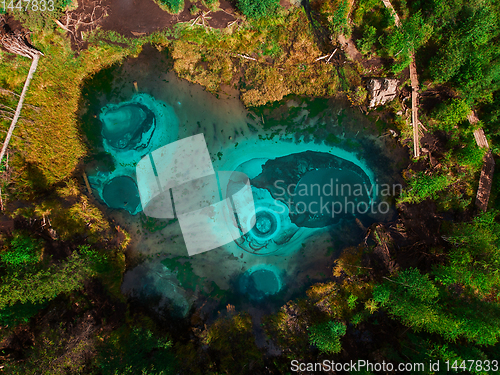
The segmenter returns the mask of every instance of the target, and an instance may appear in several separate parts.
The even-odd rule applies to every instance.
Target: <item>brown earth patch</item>
[[[186,1],[183,11],[181,13],[174,15],[163,10],[152,0],[106,0],[103,4],[108,8],[108,15],[101,23],[101,27],[105,30],[110,30],[115,31],[125,36],[130,37],[145,35],[170,27],[179,22],[186,22],[193,21],[199,16],[193,16],[189,10],[195,4],[204,14],[210,10],[200,3],[202,2]],[[227,0],[220,0],[220,7],[221,10],[207,14],[205,18],[206,25],[214,28],[225,28],[227,24],[235,20],[235,9]],[[84,2],[92,0],[79,0]]]
[[[73,50],[81,50],[87,48],[87,43],[83,40],[82,33],[91,31],[99,27],[107,31],[114,31],[127,37],[139,37],[148,35],[154,32],[169,28],[180,22],[195,22],[201,27],[221,29],[226,27],[237,19],[236,10],[228,0],[220,0],[219,10],[211,11],[199,1],[186,0],[183,11],[175,15],[163,10],[152,0],[78,0],[78,8],[68,12],[60,19],[55,22],[70,35]],[[196,6],[200,11],[196,16],[189,13],[192,6]],[[9,24],[17,25],[13,19]]]
[[[3,16],[5,21],[5,23],[11,31],[15,32],[18,31],[22,31],[22,26],[21,22],[17,20],[13,17],[7,14]],[[1,18],[1,14],[0,16]]]

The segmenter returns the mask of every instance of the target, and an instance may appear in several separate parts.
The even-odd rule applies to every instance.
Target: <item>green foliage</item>
[[[279,7],[279,0],[238,0],[238,7],[244,15],[250,18],[257,19],[268,17],[273,17],[277,11]]]
[[[366,24],[370,24],[369,19],[371,17],[380,15],[385,8],[383,4],[378,0],[367,0],[360,2],[356,3],[356,8],[353,13],[352,20],[356,25]]]
[[[262,365],[262,354],[255,343],[255,339],[252,333],[252,321],[249,313],[241,313],[232,316],[219,318],[206,330],[202,334],[202,343],[208,345],[210,350],[215,351],[218,365],[210,369],[218,373],[235,374],[244,374],[251,373],[249,369],[245,369],[250,362],[255,369]],[[235,358],[240,359],[235,362]]]
[[[22,232],[15,232],[10,242],[8,249],[0,252],[0,260],[10,267],[17,267],[28,266],[39,262],[42,254],[43,246],[43,242],[32,237]]]
[[[110,256],[107,254],[102,254],[97,251],[92,249],[90,245],[82,245],[78,247],[78,251],[81,255],[86,261],[89,266],[92,270],[94,274],[102,274],[111,271]]]
[[[163,5],[166,9],[168,11],[171,13],[176,14],[181,13],[184,8],[184,0],[160,0],[161,5]]]
[[[472,100],[483,100],[489,97],[493,92],[499,88],[500,63],[498,59],[499,47],[496,40],[500,34],[500,25],[498,24],[499,8],[496,2],[488,0],[487,1],[460,4],[458,1],[454,6],[438,8],[438,12],[430,20],[443,29],[436,35],[436,53],[430,62],[430,72],[433,79],[440,83],[451,82],[459,89],[462,97]],[[440,17],[439,13],[443,13],[447,18]]]
[[[306,356],[310,348],[308,329],[309,324],[307,316],[308,305],[309,301],[301,300],[289,301],[275,314],[264,317],[264,326],[267,334],[274,339],[278,347],[282,349],[285,356],[289,359],[297,358]]]
[[[408,186],[401,194],[398,200],[398,203],[419,203],[428,198],[436,198],[438,193],[451,185],[457,181],[457,178],[450,175],[427,175],[422,172],[419,172],[408,181]]]
[[[472,136],[469,142],[464,142],[464,147],[460,149],[455,153],[455,157],[456,161],[460,166],[467,167],[473,173],[477,171],[482,167],[483,163],[483,159],[487,149],[478,147]]]
[[[373,26],[367,25],[364,27],[363,36],[359,43],[359,48],[361,52],[361,53],[366,54],[370,53],[374,44],[376,43],[377,39],[377,29]]]
[[[276,41],[272,40],[270,42],[266,42],[261,44],[262,55],[266,55],[275,58],[279,56],[283,52],[280,46]]]
[[[493,291],[496,293],[500,292],[500,224],[494,219],[498,215],[498,211],[488,211],[477,216],[469,223],[457,223],[452,226],[447,239],[453,245],[448,254],[449,262],[445,265],[437,266],[434,271],[437,279],[445,285],[460,284],[470,289],[471,294],[485,298]]]
[[[349,12],[349,4],[348,0],[341,0],[337,7],[331,14],[327,16],[328,24],[330,30],[332,34],[336,35],[343,34],[349,34],[349,22],[348,18]]]
[[[412,268],[400,273],[392,282],[388,288],[379,287],[377,286],[374,291],[374,300],[378,302],[383,306],[388,301],[391,296],[390,291],[393,290],[405,290],[405,296],[413,300],[425,302],[434,300],[438,297],[439,293],[436,287],[429,278],[429,275],[423,275],[416,269]],[[387,282],[383,285],[389,285]]]
[[[189,10],[191,15],[198,15],[200,13],[200,9],[195,5],[192,5],[190,9]]]
[[[409,269],[400,273],[393,279],[375,287],[373,295],[376,302],[386,309],[393,316],[416,331],[424,331],[441,335],[447,340],[453,342],[460,338],[464,338],[473,343],[480,345],[495,345],[500,338],[500,321],[494,317],[500,313],[500,308],[495,305],[473,299],[465,303],[461,301],[456,301],[456,297],[447,295],[444,290],[431,281],[428,275],[422,275],[417,269]]]
[[[410,64],[410,54],[414,53],[418,48],[424,44],[432,33],[432,27],[425,23],[420,12],[418,12],[410,17],[401,21],[401,26],[394,28],[385,38],[382,43],[389,55],[395,58],[397,63],[399,63],[394,70],[400,71]]]
[[[13,15],[17,19],[27,28],[32,31],[47,31],[55,28],[57,26],[52,19],[59,19],[67,8],[72,2],[72,0],[55,0],[45,1],[45,8],[41,2],[23,3],[21,10],[15,7],[19,2],[14,0],[14,8],[8,8],[7,11]],[[5,2],[8,7],[10,0]]]
[[[0,285],[0,309],[19,303],[41,303],[52,299],[61,293],[67,293],[81,288],[85,279],[92,275],[92,268],[89,260],[82,257],[77,253],[73,253],[67,260],[60,265],[54,265],[45,269],[36,269],[24,272],[14,271],[4,276]]]
[[[500,143],[500,128],[498,125],[500,122],[500,90],[494,93],[491,101],[487,103],[482,106],[480,115],[485,131],[489,137],[491,137],[493,141],[493,145],[489,145],[494,149],[493,153],[500,154],[500,151],[498,147]]]
[[[350,89],[348,94],[347,92],[346,95],[350,102],[354,105],[359,106],[364,104],[366,100],[368,93],[365,87],[363,86],[357,86],[353,93]]]
[[[352,293],[348,298],[348,306],[352,311],[356,306],[358,298],[356,295],[352,295]]]
[[[366,314],[363,310],[362,312],[357,313],[353,315],[351,319],[351,323],[356,326],[366,319]]]
[[[47,303],[32,303],[28,302],[23,304],[21,303],[16,303],[11,306],[7,306],[0,310],[0,326],[8,326],[12,327],[22,323],[26,323],[35,315],[42,309],[46,307]]]
[[[323,352],[333,354],[341,352],[341,345],[340,338],[345,335],[346,331],[346,326],[342,323],[334,321],[328,321],[330,322],[321,323],[313,326],[309,328],[309,338],[311,345],[315,345],[319,350]]]
[[[466,120],[468,115],[471,111],[470,107],[465,99],[454,98],[456,99],[452,99],[446,103],[441,104],[434,112],[433,117],[437,120],[438,124],[438,129],[446,131],[451,131],[454,126],[458,125],[462,121]]]
[[[17,361],[7,362],[4,371],[10,375],[52,375],[85,374],[94,373],[87,366],[89,355],[95,349],[92,334],[93,328],[92,324],[86,324],[80,319],[76,318],[69,323],[64,321],[59,321],[55,327],[51,327],[46,323],[37,327],[38,329],[37,334],[34,338],[32,346],[25,351],[26,358]],[[80,332],[76,329],[70,329],[76,325],[80,328]]]
[[[26,273],[30,268],[34,269],[36,265],[40,262],[43,250],[43,241],[34,238],[23,232],[16,231],[11,239],[8,241],[9,245],[7,249],[0,252],[0,259],[4,264],[5,268],[5,272],[2,278],[2,283],[8,280],[8,274]],[[13,302],[9,304],[2,304],[0,308],[0,325],[7,326],[15,326],[21,323],[25,323],[41,309],[47,305],[42,301],[38,302],[34,299],[33,301]],[[8,294],[8,289],[4,289],[3,293]],[[12,287],[15,291],[16,284]]]
[[[495,354],[491,355],[484,347],[479,347],[471,344],[465,345],[462,343],[450,343],[443,340],[438,337],[422,333],[417,334],[410,332],[401,341],[401,355],[412,363],[426,363],[440,361],[439,370],[432,373],[436,375],[445,375],[449,374],[451,369],[446,366],[445,361],[449,361],[451,366],[456,360],[459,368],[462,363],[469,364],[472,362],[482,365],[474,366],[466,365],[468,373],[486,375],[492,371],[485,371],[483,365],[488,358],[490,361],[496,358]],[[461,373],[460,368],[456,373]]]
[[[103,375],[134,375],[138,374],[149,375],[166,375],[175,373],[176,363],[175,359],[170,349],[172,342],[168,339],[155,336],[150,330],[143,328],[136,328],[128,329],[123,327],[113,332],[107,339],[98,354],[97,365]]]
[[[219,7],[219,0],[202,0],[203,5],[204,5],[211,10],[214,11]]]

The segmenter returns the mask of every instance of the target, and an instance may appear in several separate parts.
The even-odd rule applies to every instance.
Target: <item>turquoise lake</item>
[[[81,110],[82,126],[91,151],[86,164],[86,171],[98,204],[108,216],[132,235],[128,253],[129,266],[121,289],[126,295],[144,299],[153,298],[179,316],[184,316],[202,301],[210,300],[221,306],[230,303],[240,306],[266,305],[277,306],[292,297],[302,295],[309,284],[329,278],[335,258],[344,247],[358,245],[370,224],[392,220],[395,214],[392,196],[378,187],[402,184],[398,176],[405,159],[405,152],[391,136],[355,108],[335,99],[290,97],[268,106],[246,109],[238,99],[239,92],[227,86],[218,97],[168,71],[168,56],[148,46],[139,56],[99,73],[85,84]],[[198,134],[203,134],[214,170],[245,173],[250,180],[255,209],[253,229],[237,240],[213,250],[192,256],[188,255],[179,222],[174,218],[152,218],[143,214],[135,166],[141,159],[160,147]],[[187,162],[182,167],[188,169],[194,167]],[[138,92],[133,88],[136,81]]]

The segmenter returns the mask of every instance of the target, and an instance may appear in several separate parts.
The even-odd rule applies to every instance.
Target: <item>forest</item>
[[[2,13],[13,29],[26,32],[33,47],[43,52],[6,155],[0,164],[0,372],[7,374],[268,374],[315,373],[312,368],[293,370],[292,363],[348,362],[362,360],[374,363],[425,363],[425,369],[407,373],[444,374],[498,374],[500,342],[500,179],[497,166],[485,208],[479,208],[476,199],[483,168],[490,159],[494,165],[500,156],[500,2],[492,0],[392,0],[393,12],[382,0],[261,0],[212,1],[153,0],[166,16],[187,20],[138,36],[99,26],[107,17],[99,9],[119,7],[114,1],[54,0],[52,10],[19,8],[5,0]],[[290,96],[336,98],[376,120],[383,134],[394,128],[410,160],[400,172],[405,187],[394,199],[398,217],[388,223],[376,223],[367,228],[365,242],[342,249],[327,280],[311,285],[304,294],[283,304],[275,313],[264,316],[258,328],[247,311],[240,311],[220,297],[218,313],[209,318],[194,306],[186,318],[178,318],[167,309],[159,312],[143,302],[121,293],[123,274],[140,260],[127,256],[132,233],[109,218],[87,191],[81,172],[92,156],[92,141],[82,132],[93,120],[80,115],[84,83],[127,58],[139,55],[149,44],[167,56],[164,68],[218,96],[227,86],[236,87],[244,107],[263,114],[263,108]],[[3,139],[9,127],[31,63],[29,58],[0,50],[0,128]],[[396,99],[375,109],[368,109],[367,78],[396,77],[400,82]],[[415,64],[419,85],[420,156],[415,158],[411,114],[411,64]],[[235,21],[229,27],[210,26],[209,12],[227,13],[230,8]],[[377,374],[402,372],[362,368],[349,371],[323,371],[327,373]],[[254,333],[259,328],[279,355],[257,345]],[[490,149],[477,146],[475,133],[483,130]],[[355,54],[349,50],[341,40],[354,45]],[[439,369],[427,366],[439,362]]]

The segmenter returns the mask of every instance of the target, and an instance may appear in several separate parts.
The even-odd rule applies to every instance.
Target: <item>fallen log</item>
[[[29,44],[24,34],[12,31],[5,21],[4,17],[0,17],[0,44],[9,52],[21,55],[32,59],[32,63],[16,108],[14,115],[1,151],[0,152],[0,163],[2,161],[7,149],[14,130],[20,116],[22,108],[29,86],[37,67],[39,59],[43,54]]]

